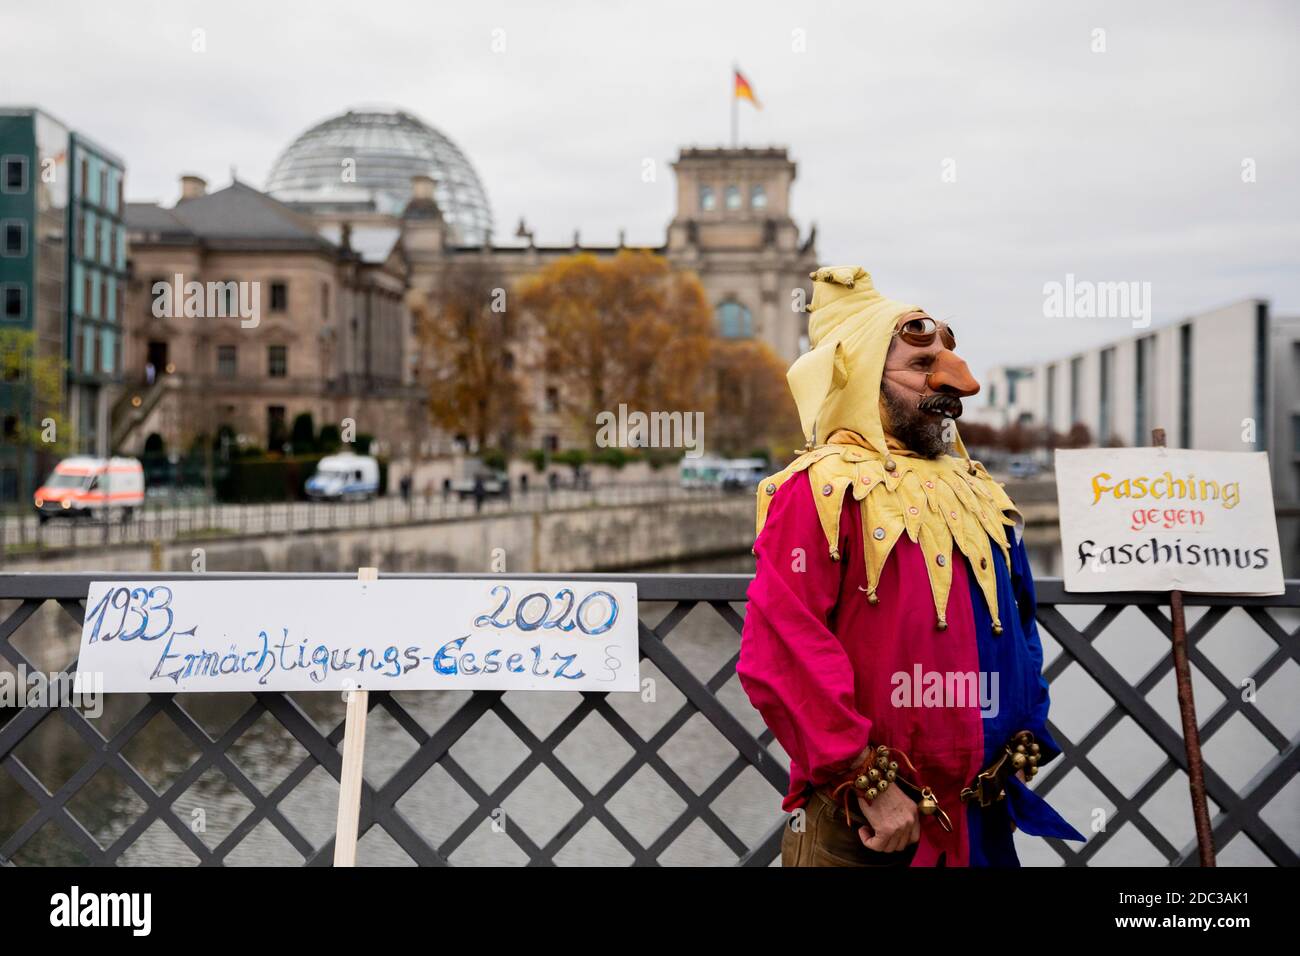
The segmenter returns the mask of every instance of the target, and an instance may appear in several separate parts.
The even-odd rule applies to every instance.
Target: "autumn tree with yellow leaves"
[[[704,414],[706,451],[742,456],[764,447],[781,459],[799,438],[798,419],[785,382],[785,365],[763,341],[719,339],[712,309],[698,277],[647,251],[625,250],[610,258],[584,253],[558,258],[508,291],[504,278],[487,264],[469,264],[446,272],[433,293],[413,293],[410,300],[424,348],[430,415],[442,429],[472,437],[480,450],[497,441],[504,451],[531,428],[528,397],[541,381],[555,390],[560,410],[584,439],[588,450],[595,450],[601,412],[617,414],[620,404],[630,412]]]
[[[503,450],[510,451],[516,437],[527,433],[530,427],[529,409],[520,375],[519,351],[523,345],[520,322],[511,306],[504,278],[488,265],[475,263],[448,270],[432,293],[414,292],[408,298],[424,353],[423,371],[428,391],[428,407],[432,421],[449,432],[467,434],[479,452],[498,442]]]
[[[775,461],[785,461],[804,444],[798,414],[786,381],[786,365],[767,343],[756,339],[720,340],[714,348],[713,367],[716,400],[709,433],[709,451],[733,457],[748,457],[761,448]]]
[[[665,258],[643,251],[623,250],[610,259],[582,253],[555,261],[520,284],[516,301],[538,341],[538,362],[548,382],[558,390],[561,408],[595,447],[597,415],[626,405],[629,411],[674,411],[711,413],[714,393],[710,376],[714,342],[712,308],[695,274],[674,270]]]

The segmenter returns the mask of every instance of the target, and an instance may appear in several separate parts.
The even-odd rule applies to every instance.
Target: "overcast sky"
[[[1129,319],[1045,319],[1043,283],[1076,279],[1150,282],[1156,325],[1252,295],[1269,298],[1276,314],[1300,314],[1299,4],[1292,2],[943,3],[467,2],[71,2],[6,3],[0,18],[1,102],[42,107],[126,158],[128,198],[175,201],[178,174],[194,170],[219,188],[231,175],[261,187],[277,155],[300,131],[359,103],[401,105],[450,136],[475,164],[492,203],[498,238],[507,239],[523,215],[543,242],[613,242],[622,228],[632,243],[660,244],[674,204],[670,161],[682,145],[724,145],[729,137],[731,63],[741,64],[764,108],[740,107],[743,144],[788,146],[799,167],[792,212],[804,231],[815,221],[823,263],[865,265],[884,294],[913,301],[952,321],[972,368],[1053,357],[1132,331]],[[655,183],[641,178],[646,157],[661,164]],[[205,30],[206,52],[191,51],[195,29]],[[1253,160],[1256,182],[1242,182],[1245,160]]]

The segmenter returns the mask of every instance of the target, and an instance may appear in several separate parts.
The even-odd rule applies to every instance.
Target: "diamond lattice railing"
[[[1186,865],[1196,862],[1195,843],[1176,848],[1141,809],[1173,776],[1185,774],[1187,759],[1181,735],[1149,703],[1146,696],[1173,674],[1172,658],[1165,654],[1131,686],[1093,644],[1117,619],[1125,604],[1107,604],[1082,630],[1069,623],[1060,607],[1040,602],[1037,615],[1040,626],[1060,642],[1064,651],[1043,671],[1052,683],[1074,662],[1111,693],[1113,704],[1082,738],[1072,742],[1053,724],[1052,730],[1064,752],[1038,790],[1046,797],[1072,766],[1082,771],[1116,808],[1105,829],[1092,834],[1082,849],[1060,840],[1048,841],[1067,863],[1085,864],[1103,851],[1125,823],[1132,823],[1171,865]],[[1297,865],[1296,851],[1260,818],[1260,810],[1297,776],[1297,744],[1242,695],[1242,687],[1229,680],[1200,649],[1201,642],[1233,609],[1229,603],[1209,606],[1187,633],[1190,660],[1197,672],[1222,694],[1223,701],[1207,719],[1203,708],[1198,714],[1202,747],[1208,752],[1214,738],[1236,713],[1241,715],[1277,752],[1239,794],[1206,760],[1205,770],[1206,790],[1219,812],[1212,825],[1217,847],[1243,832],[1274,864]],[[1120,791],[1090,759],[1091,752],[1127,716],[1132,718],[1163,752],[1164,758],[1131,797]],[[1258,689],[1300,653],[1300,629],[1288,633],[1258,604],[1243,609],[1259,629],[1276,643],[1273,651],[1247,678]],[[1173,635],[1170,621],[1153,602],[1141,604],[1140,611],[1167,641]],[[1295,586],[1279,601],[1292,608]]]
[[[741,575],[605,576],[639,583],[643,694],[372,693],[360,825],[362,863],[439,865],[488,862],[539,865],[582,863],[771,865],[779,856],[786,759],[744,697],[735,675],[747,578]],[[9,711],[0,735],[0,863],[283,863],[330,865],[343,718],[339,695],[261,693],[253,695],[124,695],[98,720],[68,707],[28,707]],[[1154,595],[1066,595],[1057,581],[1041,581],[1037,616],[1045,645],[1060,647],[1044,668],[1053,688],[1053,733],[1064,749],[1035,785],[1091,836],[1085,846],[1057,841],[1019,842],[1025,862],[1082,865],[1140,861],[1195,865],[1181,736],[1168,714],[1172,663],[1160,652],[1126,678],[1115,647],[1098,646],[1122,630],[1125,646],[1138,628],[1167,645],[1171,626]],[[1296,865],[1297,821],[1273,810],[1293,804],[1297,773],[1295,684],[1300,630],[1287,630],[1272,613],[1297,616],[1300,595],[1293,584],[1281,598],[1187,600],[1203,612],[1189,628],[1216,841],[1240,862]],[[0,661],[35,672],[34,649],[58,642],[74,657],[89,574],[0,577],[0,600],[9,608],[0,626]],[[1263,636],[1268,649],[1252,667],[1230,661],[1235,682],[1204,648],[1228,623]],[[1082,681],[1094,685],[1103,707],[1072,736],[1058,721]],[[1130,787],[1114,769],[1142,747],[1155,753]],[[1241,688],[1244,682],[1282,703],[1271,714]],[[1240,759],[1246,734],[1255,741],[1256,766]],[[1105,829],[1088,830],[1098,807],[1106,813]],[[1225,740],[1223,770],[1211,759]]]

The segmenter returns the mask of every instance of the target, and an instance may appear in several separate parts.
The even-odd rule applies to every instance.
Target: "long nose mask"
[[[923,395],[928,392],[962,398],[978,394],[980,386],[965,362],[955,354],[955,336],[949,326],[928,316],[915,314],[901,321],[893,334],[898,339],[897,348],[890,351],[893,364],[886,366],[885,372],[892,375],[911,390]],[[919,354],[934,355],[928,368],[923,372],[910,366],[908,361]]]
[[[945,349],[938,354],[930,371],[926,377],[926,381],[930,389],[937,392],[947,391],[964,398],[977,394],[981,387],[970,371],[966,362],[949,349]]]

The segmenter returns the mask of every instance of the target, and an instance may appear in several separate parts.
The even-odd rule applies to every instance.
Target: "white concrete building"
[[[1271,318],[1271,429],[1269,449],[1273,477],[1275,498],[1288,504],[1300,504],[1300,316]]]
[[[1270,452],[1275,496],[1280,502],[1300,502],[1300,319],[1272,319],[1267,300],[1251,298],[1040,364],[993,368],[988,377],[988,404],[973,418],[992,424],[1046,424],[1062,435],[1079,423],[1087,427],[1095,445],[1149,445],[1153,427],[1164,427],[1170,446],[1230,451],[1261,450]]]
[[[1040,385],[1035,366],[999,366],[991,370],[986,377],[983,388],[984,402],[970,407],[962,418],[1000,428],[1013,424],[1030,424],[1039,421],[1039,399]]]

